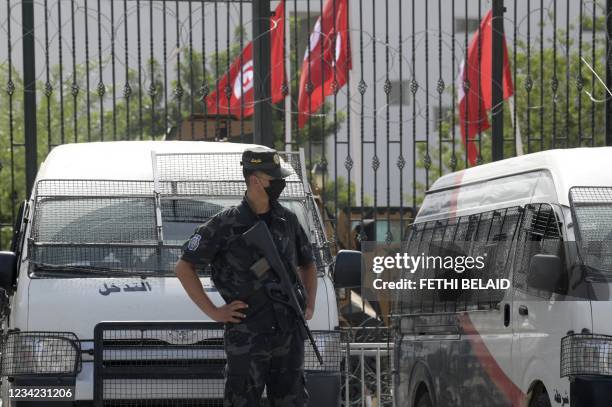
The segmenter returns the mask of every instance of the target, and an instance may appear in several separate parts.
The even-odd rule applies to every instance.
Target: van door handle
[[[510,322],[510,304],[505,304],[504,307],[504,326],[507,327],[509,326]]]
[[[520,305],[518,309],[519,314],[523,316],[527,316],[528,314],[528,307],[524,305]]]

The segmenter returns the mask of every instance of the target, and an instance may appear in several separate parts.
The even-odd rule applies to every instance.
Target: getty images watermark
[[[513,288],[530,294],[531,298],[547,301],[554,295],[555,301],[612,301],[612,253],[612,239],[586,242],[547,240],[524,241],[514,245],[512,239],[501,237],[493,241],[440,241],[430,236],[415,241],[383,243],[367,241],[361,242],[364,263],[361,272],[361,297],[370,301],[391,300],[393,305],[397,303],[411,311],[413,306],[420,310],[449,309],[447,305],[484,307],[499,304]],[[597,284],[597,290],[592,289]]]
[[[379,300],[385,296],[392,296],[401,300],[404,298],[412,300],[414,295],[439,298],[465,296],[467,291],[475,291],[469,295],[483,295],[476,292],[489,293],[493,291],[503,291],[511,287],[511,280],[501,273],[497,273],[500,257],[499,249],[504,247],[484,247],[480,250],[474,250],[474,242],[468,242],[464,245],[457,241],[451,246],[429,246],[428,253],[408,247],[405,242],[392,243],[362,242],[362,250],[366,267],[362,272],[362,295],[368,300]],[[466,255],[465,252],[480,253],[476,256]]]
[[[459,275],[467,271],[485,270],[487,253],[482,256],[430,256],[423,253],[415,256],[404,253],[397,253],[392,256],[374,256],[372,260],[372,273],[380,275],[386,270],[402,271],[414,274],[419,270],[452,270]],[[460,289],[507,289],[510,285],[509,279],[502,279],[462,278],[421,278],[417,281],[409,278],[403,278],[393,281],[386,281],[379,276],[373,280],[373,289]]]

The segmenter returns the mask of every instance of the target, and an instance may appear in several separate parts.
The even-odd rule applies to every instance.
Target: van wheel
[[[433,406],[428,393],[426,392],[419,397],[417,404],[416,402],[416,407],[433,407]]]
[[[545,389],[541,389],[537,394],[532,400],[530,404],[530,407],[551,407],[550,401],[547,393]]]

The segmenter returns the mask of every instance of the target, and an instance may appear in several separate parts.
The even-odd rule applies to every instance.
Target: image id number
[[[8,398],[26,401],[37,401],[72,400],[74,399],[74,386],[16,386],[8,389]]]

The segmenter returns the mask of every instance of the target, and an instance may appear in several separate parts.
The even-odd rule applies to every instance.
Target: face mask
[[[279,197],[284,188],[285,188],[286,184],[285,180],[281,178],[282,179],[273,179],[269,181],[269,186],[264,188],[270,200],[273,201],[277,200]]]

